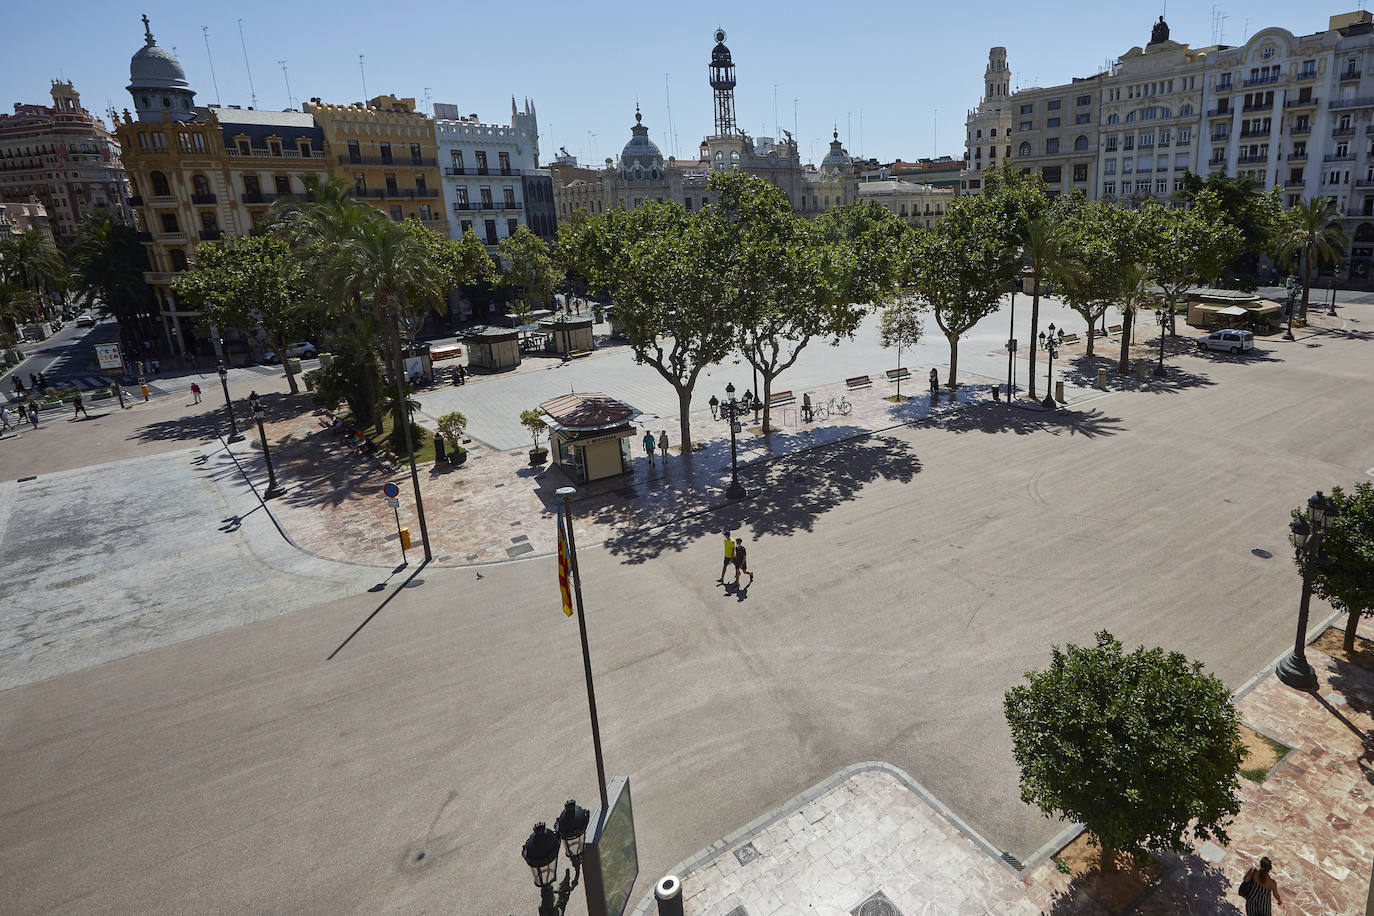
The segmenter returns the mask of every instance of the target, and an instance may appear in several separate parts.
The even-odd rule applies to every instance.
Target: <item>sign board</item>
[[[103,369],[119,369],[124,366],[119,343],[108,343],[106,344],[96,344],[95,349],[99,367]]]
[[[383,488],[384,494],[389,498],[396,498],[399,494],[399,487],[394,483],[387,482]]]
[[[623,916],[639,870],[629,782],[628,777],[614,777],[607,784],[608,812],[595,811],[592,820],[592,829],[586,838],[583,865],[583,879],[589,916]]]
[[[629,429],[609,433],[585,437],[581,437],[571,440],[571,444],[578,446],[583,446],[595,443],[633,437],[635,434],[635,430]]]
[[[389,507],[395,508],[399,508],[399,499],[395,498],[388,498],[388,503]]]

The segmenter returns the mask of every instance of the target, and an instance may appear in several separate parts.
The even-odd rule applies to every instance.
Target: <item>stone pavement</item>
[[[1072,827],[1019,869],[997,857],[996,851],[899,768],[872,761],[848,768],[674,868],[682,882],[685,916],[781,916],[800,913],[867,916],[934,914],[1106,914],[1110,911],[1078,883],[1058,871],[1049,857],[1078,833]],[[1346,916],[1364,911],[1374,848],[1374,673],[1309,647],[1308,655],[1322,682],[1312,695],[1282,685],[1267,667],[1252,688],[1243,688],[1235,705],[1243,723],[1294,748],[1260,784],[1241,778],[1242,806],[1225,848],[1206,842],[1193,854],[1159,856],[1166,869],[1161,881],[1129,910],[1140,915],[1241,913],[1235,889],[1243,873],[1263,855],[1271,856],[1284,904],[1275,913]],[[659,876],[643,875],[635,916],[655,913],[651,887]],[[1364,620],[1359,633],[1374,638],[1374,622]]]

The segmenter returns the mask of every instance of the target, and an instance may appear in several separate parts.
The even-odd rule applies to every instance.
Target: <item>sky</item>
[[[989,47],[1006,46],[1015,88],[1063,83],[1101,71],[1110,60],[1149,40],[1152,22],[1165,13],[1173,39],[1197,47],[1213,44],[1220,24],[1229,45],[1272,25],[1303,35],[1326,29],[1328,16],[1356,8],[1356,0],[1332,6],[1276,0],[1163,6],[1136,11],[1085,0],[916,4],[881,1],[854,8],[834,3],[740,3],[711,10],[704,5],[524,2],[339,2],[240,0],[235,3],[5,0],[0,16],[0,55],[10,102],[49,102],[50,79],[71,79],[92,113],[132,107],[127,91],[129,57],[143,45],[142,13],[148,14],[156,42],[179,58],[200,104],[250,105],[255,91],[259,108],[288,108],[287,82],[293,99],[350,103],[384,93],[458,105],[461,112],[506,125],[512,95],[536,103],[543,163],[564,147],[585,164],[616,156],[629,138],[636,104],[663,154],[694,157],[699,139],[713,131],[713,104],[707,74],[716,26],[724,27],[737,70],[736,111],[740,127],[757,137],[794,129],[803,159],[819,162],[836,128],[849,153],[886,161],[963,153],[963,120],[979,100]]]

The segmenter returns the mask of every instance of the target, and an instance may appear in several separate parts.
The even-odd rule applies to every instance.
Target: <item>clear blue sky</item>
[[[451,103],[486,120],[508,123],[510,96],[533,98],[538,108],[542,156],[547,160],[563,145],[585,162],[616,155],[628,138],[637,99],[652,137],[667,154],[689,156],[712,127],[712,98],[706,75],[716,25],[725,27],[737,69],[736,109],[741,126],[758,137],[795,124],[804,159],[823,156],[834,123],[850,152],[885,159],[962,154],[964,117],[978,101],[988,47],[1006,45],[1015,86],[1050,85],[1100,71],[1104,62],[1148,41],[1153,20],[1166,11],[1173,39],[1198,47],[1213,42],[1212,4],[1202,3],[1136,10],[1082,0],[1038,4],[992,0],[976,3],[813,3],[730,4],[709,12],[688,5],[525,2],[355,2],[240,0],[234,3],[8,0],[0,17],[0,51],[9,103],[47,101],[50,78],[73,79],[87,108],[103,115],[109,103],[126,108],[129,57],[144,43],[140,14],[147,12],[158,44],[177,53],[202,105],[217,99],[201,27],[207,25],[220,101],[250,105],[249,80],[238,32],[241,18],[259,108],[286,108],[286,85],[278,60],[287,60],[292,95],[346,103],[364,98],[358,55],[364,54],[368,94],[388,93]],[[1356,8],[1354,0],[1335,6],[1263,0],[1233,2],[1216,6],[1225,14],[1225,40],[1233,45],[1262,27],[1282,26],[1300,35],[1325,29],[1329,15]],[[669,134],[665,73],[671,95],[673,138]]]

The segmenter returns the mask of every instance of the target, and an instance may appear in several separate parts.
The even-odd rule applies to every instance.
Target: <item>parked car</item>
[[[78,316],[75,321],[77,327],[93,327],[96,322],[94,317],[88,313],[85,313]]]
[[[317,348],[311,343],[307,341],[302,341],[291,344],[287,347],[286,354],[288,358],[313,359],[318,355]],[[275,353],[269,351],[263,355],[264,362],[279,362],[279,356]]]
[[[1206,351],[1224,351],[1235,353],[1253,349],[1253,333],[1245,330],[1228,329],[1213,332],[1199,339],[1198,344],[1199,349]]]

